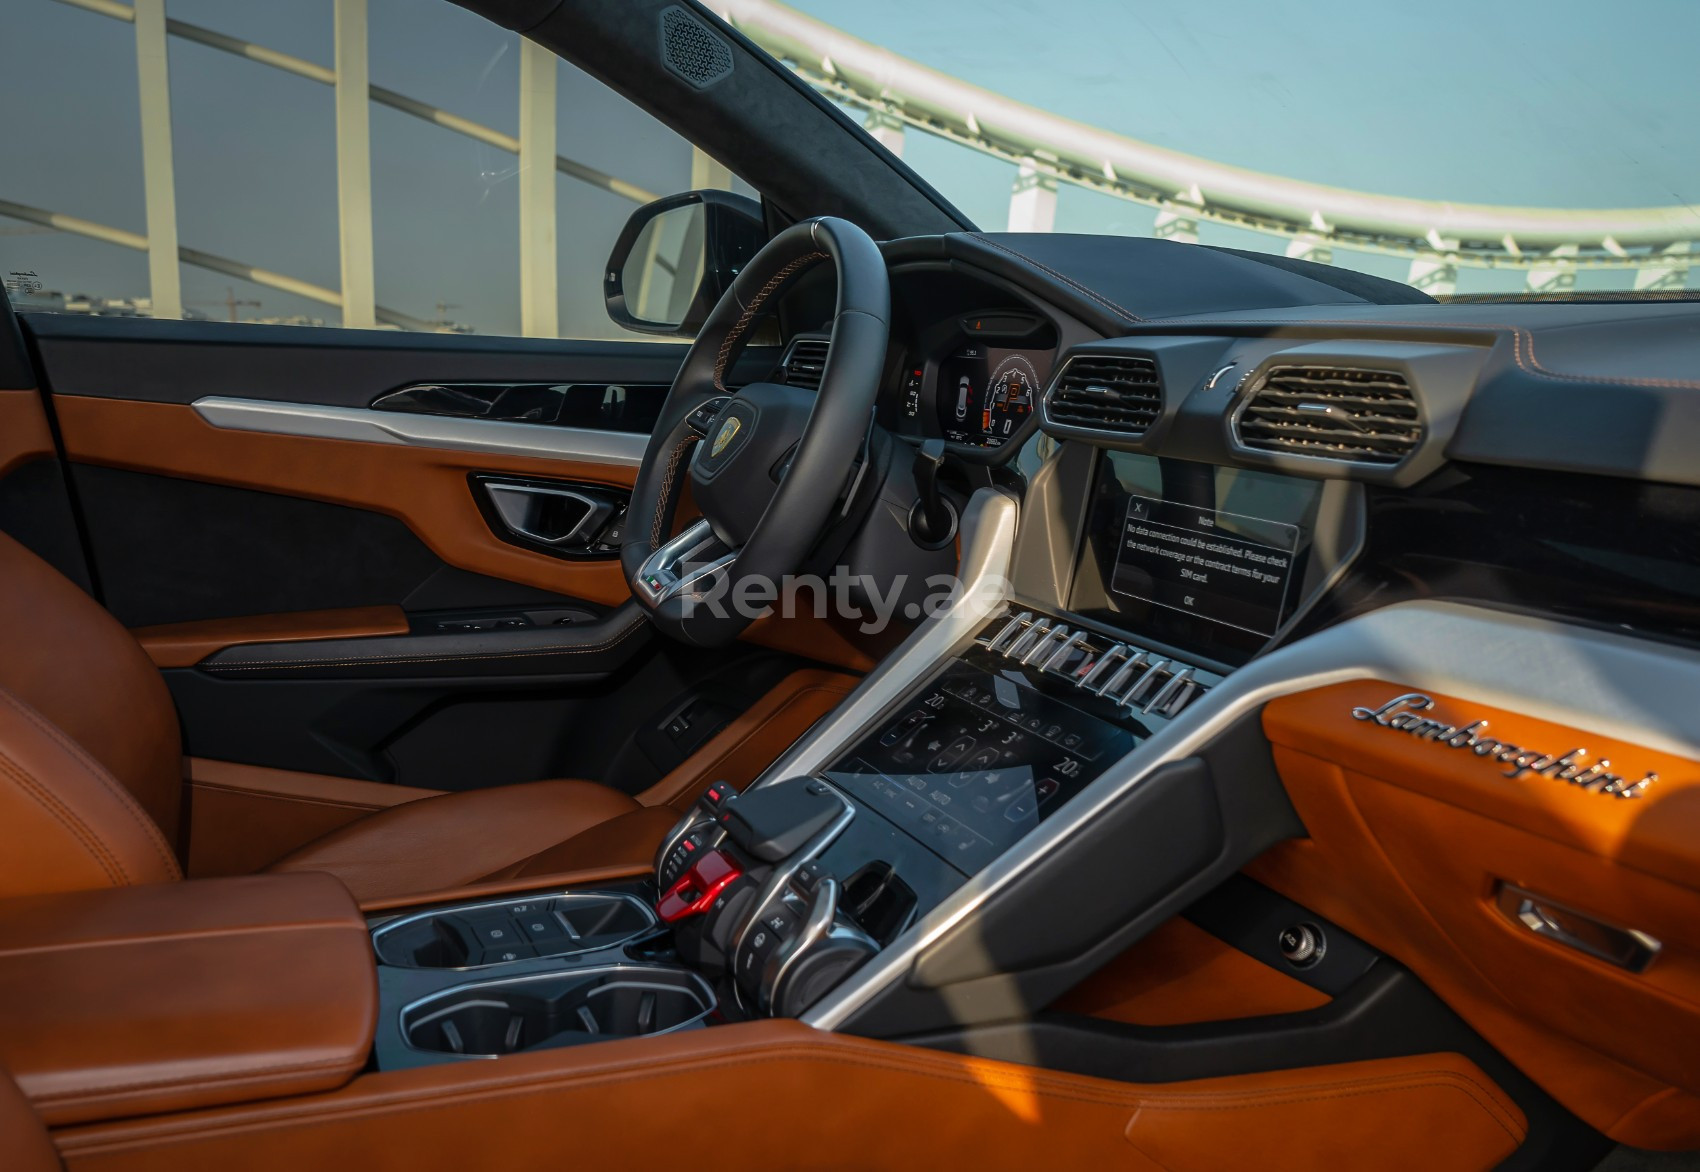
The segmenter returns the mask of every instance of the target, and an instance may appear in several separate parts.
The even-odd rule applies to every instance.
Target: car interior
[[[1700,308],[1692,302],[1439,303],[1410,287],[1320,264],[1166,240],[981,232],[859,126],[703,6],[669,0],[459,0],[587,71],[757,184],[760,199],[694,190],[637,209],[602,274],[607,313],[643,341],[552,340],[16,313],[0,298],[0,1149],[17,1172],[682,1165],[694,1168],[1679,1168],[1700,1145],[1700,531]],[[631,273],[656,233],[689,218],[705,271],[668,321],[647,318]],[[708,37],[731,65],[704,87],[681,52]]]

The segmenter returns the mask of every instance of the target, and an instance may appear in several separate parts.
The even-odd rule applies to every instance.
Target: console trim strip
[[[1635,739],[1658,751],[1700,758],[1687,700],[1700,688],[1700,656],[1648,640],[1457,603],[1424,601],[1396,604],[1356,618],[1275,651],[1228,676],[1103,774],[1048,820],[976,875],[801,1016],[804,1023],[828,1031],[843,1028],[889,984],[903,979],[922,954],[1163,765],[1194,754],[1227,729],[1277,697],[1358,679],[1380,678],[1616,737]],[[943,631],[957,629],[949,612],[936,616],[937,630],[923,629],[845,703],[841,719],[830,719],[783,759],[787,768],[817,768],[952,649]],[[977,529],[964,554],[984,561],[988,552],[974,545],[988,536]]]
[[[350,441],[424,447],[558,459],[566,458],[601,464],[639,468],[650,437],[643,434],[480,419],[471,419],[223,396],[208,396],[195,400],[192,407],[206,423],[221,429]]]

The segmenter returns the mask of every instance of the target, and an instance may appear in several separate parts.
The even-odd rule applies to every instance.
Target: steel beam
[[[1574,261],[1580,247],[1575,244],[1560,244],[1545,252],[1541,261],[1528,270],[1525,288],[1527,292],[1535,294],[1565,294],[1573,291],[1576,283],[1576,268]]]
[[[693,144],[691,148],[691,163],[690,190],[703,190],[708,189],[730,191],[732,187],[732,174],[729,168],[725,166]]]
[[[1010,232],[1051,232],[1054,228],[1058,190],[1057,178],[1040,168],[1037,159],[1029,157],[1021,162],[1012,189],[1007,225]]]
[[[1165,202],[1160,205],[1153,227],[1153,237],[1179,243],[1198,244],[1198,207],[1172,202]]]
[[[1296,235],[1289,243],[1285,251],[1286,257],[1326,264],[1333,264],[1333,248],[1331,239],[1320,233],[1308,232]]]
[[[520,66],[519,175],[521,326],[523,336],[553,338],[559,335],[557,275],[556,196],[556,97],[557,57],[549,50],[522,36]]]
[[[902,120],[883,110],[871,110],[864,120],[864,126],[871,136],[894,155],[901,158],[904,150],[905,125]]]
[[[1637,269],[1633,287],[1636,292],[1653,291],[1674,291],[1686,289],[1691,264],[1692,242],[1685,241],[1675,243],[1657,251],[1647,258],[1647,263]]]
[[[136,0],[134,7],[135,39],[138,69],[140,121],[151,305],[151,313],[158,318],[182,318],[182,298],[178,251],[165,0]]]
[[[335,0],[335,106],[342,304],[342,325],[346,328],[376,328],[376,306],[371,178],[367,0]]]
[[[1459,266],[1457,252],[1458,240],[1443,238],[1436,235],[1429,241],[1438,251],[1419,254],[1412,259],[1405,283],[1436,297],[1446,297],[1456,293]]]

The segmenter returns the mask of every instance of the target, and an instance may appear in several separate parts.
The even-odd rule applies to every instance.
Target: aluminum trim
[[[761,775],[756,786],[818,771],[866,725],[936,664],[968,643],[989,618],[1006,603],[1018,508],[1013,497],[997,489],[977,489],[963,513],[960,573],[963,588],[954,602],[925,619],[897,649],[883,659],[833,711],[824,717]]]
[[[1700,739],[1692,732],[1691,697],[1700,691],[1700,656],[1648,640],[1455,603],[1423,601],[1398,604],[1352,619],[1257,659],[1199,696],[1179,718],[1164,725],[1030,834],[982,870],[802,1015],[803,1023],[827,1031],[843,1028],[889,984],[903,979],[919,956],[1065,843],[1160,767],[1196,753],[1222,732],[1278,697],[1353,680],[1383,679],[1621,739],[1632,739],[1656,751],[1700,759]],[[791,758],[823,761],[859,730],[834,720]],[[876,682],[888,703],[932,665],[911,663],[907,681],[888,674]]]
[[[209,425],[227,430],[560,459],[634,468],[640,467],[649,441],[648,435],[522,423],[413,414],[209,395],[193,402],[194,409]]]

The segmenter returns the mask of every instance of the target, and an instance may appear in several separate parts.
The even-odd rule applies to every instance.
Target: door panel
[[[195,757],[434,789],[461,789],[565,774],[594,777],[636,793],[685,754],[622,758],[619,748],[645,732],[655,712],[700,679],[716,678],[730,702],[756,697],[790,662],[749,647],[712,657],[657,643],[634,610],[612,543],[565,549],[518,537],[486,498],[482,481],[579,488],[616,509],[630,488],[647,438],[628,429],[654,412],[686,348],[670,344],[522,340],[32,316],[24,322],[36,341],[104,603],[159,653],[184,722],[186,746]],[[527,422],[370,408],[375,399],[420,384],[518,388],[505,398]],[[741,378],[765,376],[777,355],[747,354]]]

